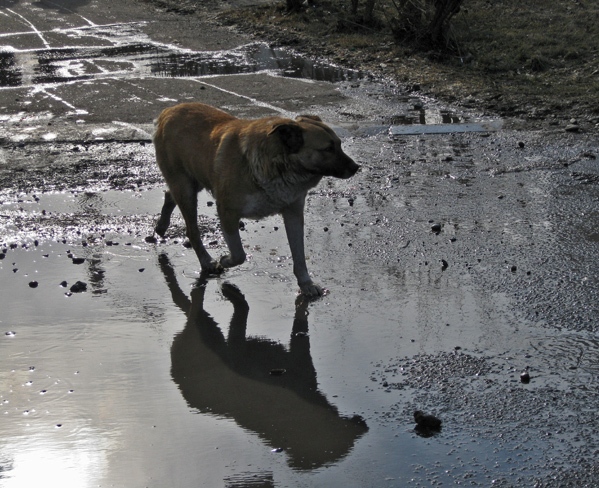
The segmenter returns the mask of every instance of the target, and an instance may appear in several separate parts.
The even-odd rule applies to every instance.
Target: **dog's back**
[[[178,176],[185,177],[193,176],[202,187],[211,189],[213,167],[210,163],[214,161],[216,152],[220,143],[225,126],[230,123],[239,119],[216,108],[199,103],[186,103],[165,109],[156,120],[156,130],[153,138],[155,147],[157,162],[167,182],[174,183]],[[199,165],[190,163],[196,161],[199,155],[206,164]]]

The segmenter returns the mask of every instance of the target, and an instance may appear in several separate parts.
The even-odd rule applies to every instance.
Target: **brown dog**
[[[270,117],[253,120],[238,119],[213,107],[198,103],[185,103],[164,110],[159,116],[154,141],[157,161],[168,186],[160,218],[154,231],[164,237],[173,209],[178,205],[186,224],[188,238],[199,259],[203,272],[220,273],[223,269],[244,263],[246,257],[239,234],[239,222],[242,217],[258,219],[275,214],[282,214],[294,264],[294,273],[303,294],[310,296],[322,295],[323,289],[312,282],[307,269],[304,252],[304,205],[308,190],[317,185],[323,176],[350,178],[360,167],[342,151],[340,138],[316,116],[301,116],[294,120],[278,117]],[[230,253],[215,261],[203,246],[197,222],[197,193],[206,188],[215,198],[222,231]]]

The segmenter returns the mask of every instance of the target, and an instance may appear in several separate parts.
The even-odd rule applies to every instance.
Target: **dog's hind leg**
[[[225,268],[236,266],[242,264],[246,259],[246,254],[243,248],[239,232],[239,217],[237,213],[228,210],[219,205],[218,210],[219,217],[221,224],[222,232],[230,252],[229,254],[221,257],[220,260],[220,264]]]
[[[177,185],[169,184],[172,199],[176,202],[186,223],[186,232],[190,242],[200,262],[203,271],[210,274],[219,274],[223,272],[223,267],[216,261],[212,257],[205,248],[202,242],[202,236],[197,221],[197,193],[203,189],[196,183],[186,178],[182,181],[179,181]]]
[[[171,215],[177,205],[171,194],[168,189],[165,193],[165,197],[163,206],[161,211],[161,215],[155,228],[155,232],[163,238],[170,224]]]

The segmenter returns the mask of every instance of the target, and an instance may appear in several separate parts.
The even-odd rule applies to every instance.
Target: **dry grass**
[[[423,52],[408,41],[398,42],[391,31],[397,14],[393,0],[377,0],[374,22],[362,25],[360,14],[351,15],[351,0],[317,0],[317,6],[295,14],[287,14],[279,4],[227,12],[222,18],[263,38],[297,46],[309,53],[323,55],[349,65],[377,70],[402,82],[419,85],[426,92],[454,102],[474,100],[483,107],[505,115],[547,117],[587,116],[593,124],[599,123],[599,2],[593,0],[466,0],[461,11],[454,17],[451,26],[451,50]]]

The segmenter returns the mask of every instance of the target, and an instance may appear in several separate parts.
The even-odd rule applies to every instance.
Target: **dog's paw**
[[[225,270],[221,263],[215,260],[213,260],[206,264],[202,264],[202,273],[204,273],[210,275],[218,275],[222,274]]]
[[[302,295],[309,299],[318,298],[324,296],[328,294],[328,290],[324,289],[318,285],[312,282],[300,285],[300,290]]]
[[[161,237],[164,237],[169,226],[170,222],[164,222],[161,218],[157,223],[154,230],[156,234],[157,234]]]
[[[230,255],[225,255],[220,258],[220,265],[224,268],[228,268],[236,266],[241,264],[245,262],[246,257],[244,253],[243,255],[236,258],[234,258]]]

